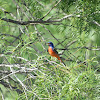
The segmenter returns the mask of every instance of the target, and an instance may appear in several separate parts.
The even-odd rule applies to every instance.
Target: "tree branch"
[[[92,47],[77,47],[75,48],[67,48],[63,49],[57,48],[55,49],[62,50],[68,50],[77,49],[81,48],[82,49],[86,49],[94,51],[100,51],[100,48],[98,48],[94,47],[97,49],[92,49]]]
[[[100,26],[100,24],[94,20],[93,19],[93,23],[99,26]]]
[[[52,10],[52,9],[58,5],[61,1],[62,0],[60,0],[48,11],[41,19],[45,18]]]
[[[12,23],[22,25],[35,24],[40,24],[38,23],[44,24],[49,23],[60,22],[64,20],[65,19],[69,18],[70,17],[74,17],[74,15],[70,14],[72,15],[67,15],[60,19],[54,20],[48,20],[44,21],[40,19],[41,20],[33,21],[18,21],[10,19],[4,18],[2,18],[0,17],[1,20]],[[79,15],[75,16],[78,17],[79,17]]]
[[[8,83],[2,80],[1,79],[0,84],[5,85],[3,86],[11,89],[16,90],[16,92],[21,93],[23,93],[23,91],[19,89],[16,88],[18,87],[15,87]]]

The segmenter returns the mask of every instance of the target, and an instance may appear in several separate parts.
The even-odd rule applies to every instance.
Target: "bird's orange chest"
[[[50,46],[48,49],[49,54],[52,56],[56,56],[57,55]]]
[[[52,54],[54,52],[52,48],[50,46],[48,49],[49,54]]]

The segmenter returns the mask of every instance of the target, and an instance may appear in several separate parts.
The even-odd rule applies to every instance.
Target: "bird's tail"
[[[61,60],[61,61],[66,67],[66,64]]]
[[[66,65],[59,56],[58,59],[59,60],[66,66]]]

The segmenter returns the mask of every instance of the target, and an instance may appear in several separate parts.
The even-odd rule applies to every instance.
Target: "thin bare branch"
[[[41,19],[45,18],[53,9],[55,7],[62,1],[60,0],[47,12]]]
[[[94,20],[93,19],[93,23],[99,26],[100,28],[100,24]]]

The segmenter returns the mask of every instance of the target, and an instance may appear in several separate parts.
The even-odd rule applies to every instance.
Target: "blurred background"
[[[0,0],[0,96],[1,100],[38,100],[42,99],[53,100],[98,100],[100,99],[99,91],[100,92],[100,50],[100,0],[3,0],[5,1]],[[53,42],[55,47],[59,54],[62,58],[66,66],[65,66],[59,61],[55,58],[52,58],[47,51],[48,47],[47,42]]]

